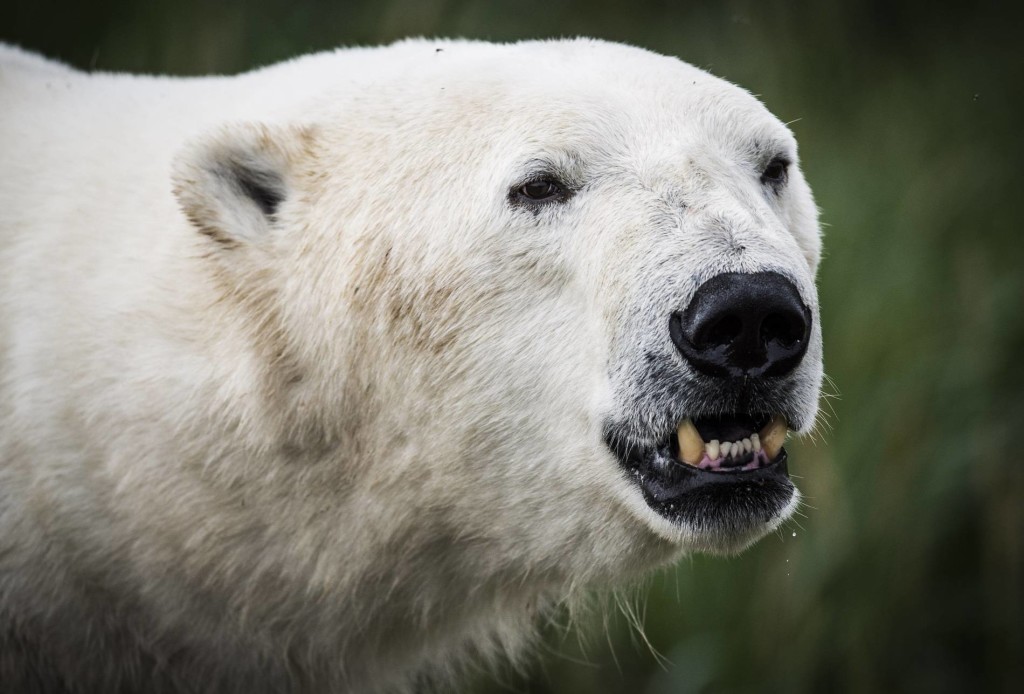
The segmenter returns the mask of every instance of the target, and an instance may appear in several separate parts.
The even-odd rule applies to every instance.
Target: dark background
[[[808,499],[800,517],[737,559],[689,558],[636,591],[608,599],[591,620],[555,618],[542,651],[526,671],[479,675],[469,690],[483,692],[947,692],[1024,691],[1024,396],[1024,229],[1016,217],[1021,196],[1023,55],[1021,19],[985,2],[955,11],[935,2],[804,3],[769,0],[705,3],[650,0],[483,3],[463,0],[289,1],[36,2],[0,8],[0,38],[89,69],[190,74],[233,72],[337,45],[375,44],[413,35],[460,36],[495,40],[588,34],[632,43],[684,59],[757,93],[798,136],[804,168],[824,215],[827,248],[820,279],[829,391],[827,424],[814,439],[791,447],[791,467]],[[643,621],[643,637],[626,614]]]

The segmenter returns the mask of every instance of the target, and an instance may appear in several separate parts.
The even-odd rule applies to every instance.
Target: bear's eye
[[[567,191],[564,185],[555,180],[546,178],[530,181],[522,185],[515,191],[517,197],[521,200],[532,202],[548,202],[565,199],[567,196]]]
[[[765,168],[761,175],[761,183],[777,187],[783,185],[786,181],[788,177],[788,172],[789,162],[785,159],[781,157],[774,157]]]

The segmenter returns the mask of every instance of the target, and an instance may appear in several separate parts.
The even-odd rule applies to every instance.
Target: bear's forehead
[[[572,140],[584,145],[599,139],[604,149],[668,146],[710,146],[758,156],[765,150],[785,150],[795,156],[795,142],[789,130],[747,91],[681,61],[627,46],[586,39],[497,44],[470,42],[415,42],[410,60],[426,56],[427,60],[407,68],[428,73],[416,82],[429,88],[439,116],[446,118],[453,112],[463,119],[477,116],[480,129],[501,129],[513,135],[534,137],[538,142],[557,140],[571,146]],[[408,73],[400,69],[399,80],[408,85]],[[423,101],[408,100],[420,109]]]

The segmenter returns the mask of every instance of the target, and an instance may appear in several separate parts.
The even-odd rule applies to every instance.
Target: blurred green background
[[[796,132],[804,167],[824,214],[827,250],[820,277],[827,371],[831,379],[827,424],[813,440],[791,446],[792,467],[808,500],[800,517],[737,559],[692,557],[574,626],[559,618],[547,628],[545,647],[526,672],[481,674],[468,686],[474,692],[953,692],[1024,691],[1024,244],[1015,204],[1021,204],[1024,55],[1021,19],[989,2],[954,11],[937,2],[802,3],[768,0],[704,3],[661,0],[474,3],[466,0],[268,1],[245,3],[208,0],[53,2],[5,2],[0,15],[0,37],[84,68],[186,74],[231,72],[338,45],[374,44],[412,35],[460,36],[496,40],[585,34],[632,43],[682,58],[753,91]],[[644,625],[642,637],[623,613],[635,613]]]

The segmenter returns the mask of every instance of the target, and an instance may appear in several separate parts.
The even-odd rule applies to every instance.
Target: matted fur
[[[668,402],[652,363],[687,372],[664,323],[702,281],[720,272],[774,270],[789,276],[817,316],[814,276],[819,255],[817,216],[789,131],[746,92],[676,60],[617,44],[578,40],[501,45],[427,40],[314,55],[235,77],[180,79],[81,73],[9,47],[0,47],[0,605],[0,690],[36,692],[308,692],[401,690],[522,649],[539,615],[589,588],[623,584],[694,549],[734,552],[776,526],[789,512],[742,538],[709,536],[656,515],[604,445],[601,426],[613,418],[642,435],[699,403]],[[816,320],[811,346],[793,381],[793,428],[812,426],[821,374],[820,335]],[[508,197],[529,176],[554,171],[575,193],[566,203],[531,208]],[[793,162],[785,192],[768,195],[757,178],[765,158],[780,150]]]

